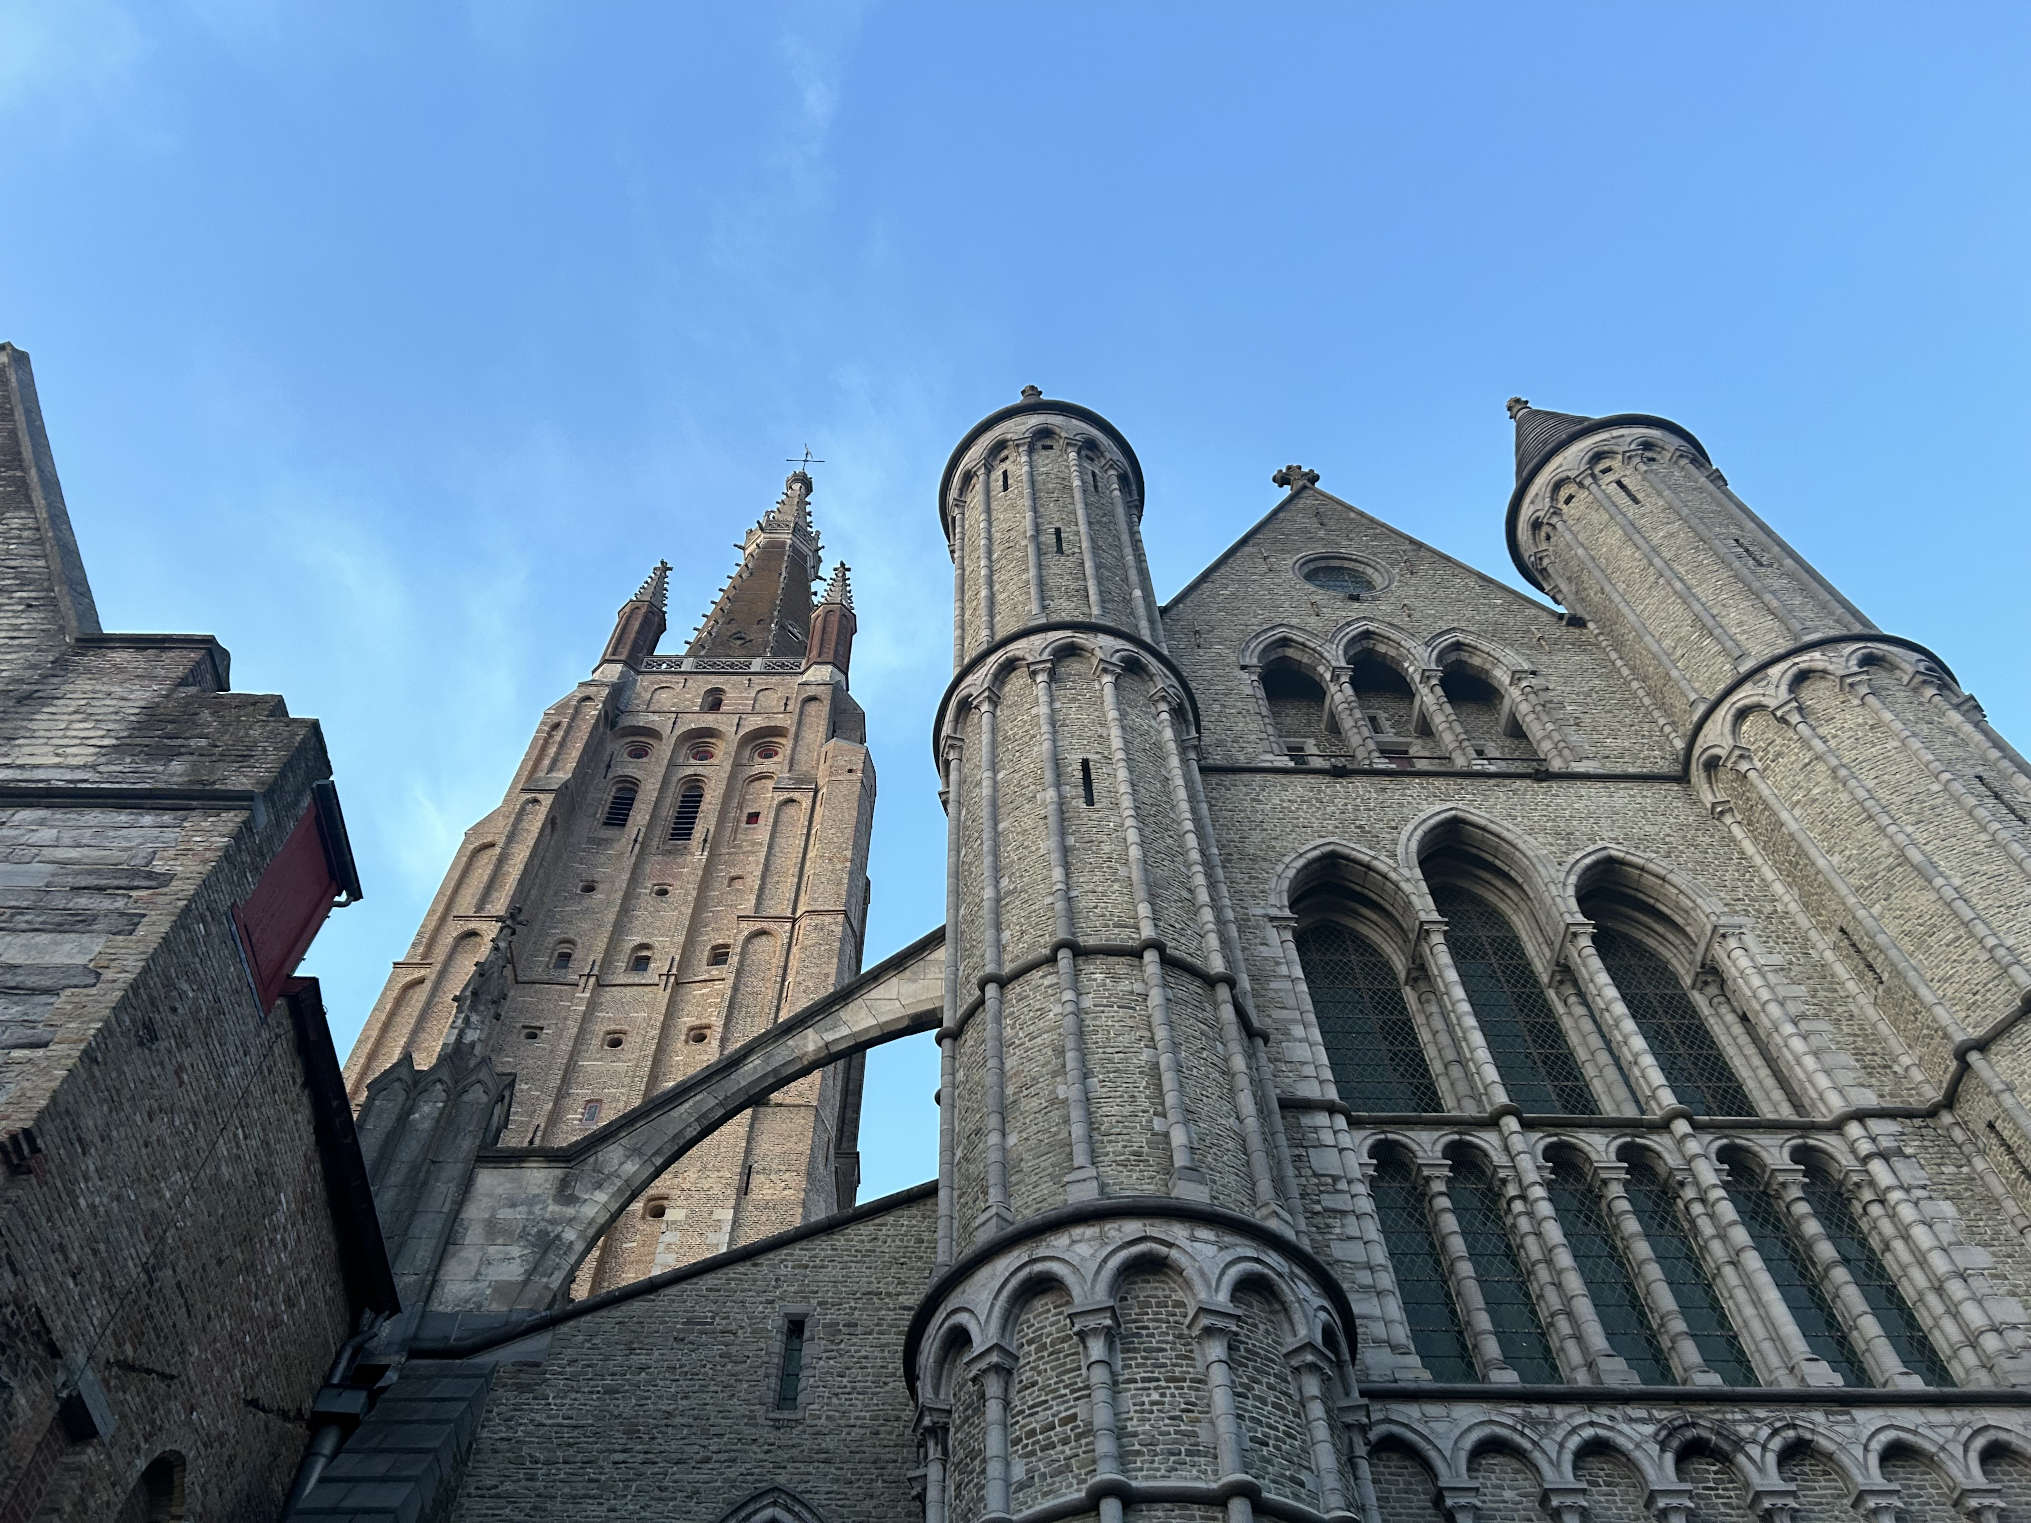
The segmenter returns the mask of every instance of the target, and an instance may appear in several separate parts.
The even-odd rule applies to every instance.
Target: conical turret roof
[[[849,612],[853,611],[853,597],[850,584],[849,569],[846,563],[840,562],[836,566],[821,600],[821,605],[830,604],[842,605]]]
[[[1526,480],[1567,442],[1584,434],[1599,420],[1593,417],[1534,408],[1523,397],[1511,397],[1505,405],[1515,425],[1515,450],[1516,480],[1520,483]]]

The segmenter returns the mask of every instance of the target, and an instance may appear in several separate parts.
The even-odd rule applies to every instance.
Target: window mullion
[[[1697,1385],[1720,1385],[1723,1379],[1706,1362],[1625,1188],[1625,1166],[1595,1166],[1596,1181],[1623,1255],[1655,1329],[1681,1382]]]
[[[1520,1374],[1507,1362],[1474,1268],[1473,1261],[1448,1190],[1449,1164],[1438,1162],[1418,1165],[1426,1193],[1427,1211],[1449,1285],[1482,1379],[1495,1383],[1520,1383]]]
[[[1801,1170],[1773,1170],[1772,1186],[1789,1219],[1793,1234],[1858,1351],[1862,1354],[1873,1382],[1888,1386],[1915,1386],[1923,1383],[1903,1363],[1806,1197]]]
[[[1562,965],[1554,971],[1550,989],[1555,1009],[1562,1013],[1564,1026],[1588,1081],[1610,1114],[1638,1115],[1643,1112],[1590,1007],[1569,969]]]

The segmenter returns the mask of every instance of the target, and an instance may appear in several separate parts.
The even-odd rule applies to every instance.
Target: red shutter
[[[261,1008],[266,1011],[277,999],[326,918],[341,887],[334,877],[319,826],[318,810],[307,808],[245,902],[236,908],[235,914]]]

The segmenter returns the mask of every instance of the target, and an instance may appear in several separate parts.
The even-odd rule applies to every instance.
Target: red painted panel
[[[266,1010],[277,998],[316,935],[341,889],[333,877],[314,808],[303,814],[245,902],[235,912],[262,1009]]]

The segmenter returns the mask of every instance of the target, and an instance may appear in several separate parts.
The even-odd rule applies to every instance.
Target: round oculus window
[[[1375,591],[1375,585],[1371,577],[1354,565],[1343,561],[1323,560],[1307,566],[1302,573],[1307,582],[1321,589],[1355,599]]]
[[[716,758],[716,746],[706,743],[692,745],[687,752],[687,759],[696,762],[710,762]]]
[[[652,749],[648,744],[640,742],[631,742],[624,749],[624,755],[631,760],[645,760],[652,754]]]
[[[781,754],[780,746],[769,744],[758,747],[753,754],[753,759],[757,761],[771,761],[779,758]]]

